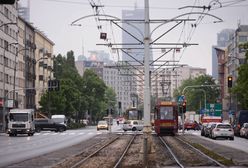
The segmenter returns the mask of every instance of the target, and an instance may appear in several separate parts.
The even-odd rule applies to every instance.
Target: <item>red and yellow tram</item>
[[[178,107],[176,102],[166,101],[161,101],[156,104],[154,111],[154,128],[157,135],[163,135],[170,134],[175,135],[178,131]]]

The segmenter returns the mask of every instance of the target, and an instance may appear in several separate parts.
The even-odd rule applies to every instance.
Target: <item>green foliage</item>
[[[219,97],[220,93],[220,88],[218,87],[197,87],[193,88],[189,87],[186,90],[185,88],[184,94],[186,98],[187,102],[187,111],[199,111],[200,108],[204,108],[205,98],[204,99],[205,93],[203,92],[206,92],[206,102],[209,103],[216,103]],[[207,75],[203,75],[196,78],[192,79],[191,78],[187,80],[183,81],[182,85],[176,90],[174,92],[174,98],[177,102],[178,96],[182,95],[183,89],[188,86],[192,86],[209,85],[215,85],[215,81],[211,76]]]
[[[100,119],[106,115],[105,112],[107,106],[116,107],[116,96],[114,90],[106,87],[105,83],[101,80],[93,70],[88,69],[84,72],[84,76],[82,77],[79,75],[75,66],[75,62],[73,51],[68,51],[66,57],[64,57],[60,54],[55,58],[54,63],[54,75],[56,79],[60,80],[60,91],[45,92],[42,96],[40,102],[39,102],[41,106],[40,111],[51,115],[54,114],[64,114],[68,117],[74,119],[78,124],[79,119],[83,119],[86,113],[90,114],[92,121]]]
[[[244,109],[248,109],[248,43],[245,43],[241,45],[238,47],[245,49],[246,49],[245,58],[245,63],[241,65],[240,66],[238,70],[238,77],[235,85],[231,91],[233,92],[231,93],[236,93],[237,95],[238,101],[241,107],[240,108]]]

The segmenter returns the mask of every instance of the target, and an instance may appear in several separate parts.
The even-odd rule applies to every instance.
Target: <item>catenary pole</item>
[[[144,35],[144,64],[145,78],[144,101],[144,127],[143,131],[144,135],[143,151],[144,155],[143,158],[144,166],[147,167],[147,160],[150,146],[151,146],[150,141],[151,137],[148,135],[151,135],[150,115],[150,72],[149,64],[150,56],[150,47],[149,49],[150,41],[150,34],[149,15],[149,0],[145,0],[145,16]]]

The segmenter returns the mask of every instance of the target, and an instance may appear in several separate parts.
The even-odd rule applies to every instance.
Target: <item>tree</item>
[[[41,106],[40,110],[43,112],[49,114],[47,115],[54,114],[65,114],[67,117],[74,118],[78,119],[78,117],[83,116],[84,108],[86,103],[84,98],[80,95],[82,95],[82,90],[79,89],[82,87],[83,79],[78,73],[75,66],[73,53],[71,50],[70,52],[68,52],[66,57],[64,57],[60,54],[55,57],[54,64],[54,75],[56,79],[60,80],[60,90],[58,91],[47,92],[42,95],[40,102],[39,102]]]
[[[244,64],[240,65],[240,67],[238,69],[238,77],[235,85],[231,91],[232,93],[236,93],[237,94],[237,98],[240,105],[240,108],[244,109],[248,109],[248,43],[243,43],[245,44],[239,45],[240,49],[242,49],[246,51],[245,56],[245,60]]]
[[[82,92],[85,97],[86,97],[87,101],[87,109],[88,113],[90,116],[90,122],[95,121],[96,119],[96,114],[100,112],[101,112],[102,103],[105,101],[105,93],[106,87],[105,83],[101,80],[93,70],[88,69],[84,72],[83,79],[83,83]]]
[[[215,103],[218,101],[220,93],[220,88],[218,87],[201,87],[199,88],[190,88],[186,89],[184,94],[186,98],[187,102],[187,110],[190,111],[199,111],[200,107],[201,109],[200,104],[203,108],[204,106],[204,94],[203,92],[205,91],[206,93],[206,102],[209,103]],[[187,86],[202,85],[215,85],[215,79],[208,75],[202,75],[193,79],[190,78],[190,79],[183,81],[182,85],[176,90],[174,92],[174,99],[177,100],[178,98],[178,96],[182,95],[182,93],[183,89]],[[204,91],[202,91],[200,90],[204,90]]]
[[[117,103],[116,94],[114,90],[110,87],[106,87],[108,88],[105,90],[105,98],[106,108],[104,109],[110,109],[114,110],[115,113],[117,108]]]

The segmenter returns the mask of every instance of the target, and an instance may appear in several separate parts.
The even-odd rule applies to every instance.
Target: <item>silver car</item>
[[[128,120],[124,122],[123,126],[123,130],[126,131],[130,130],[134,131],[139,130],[137,131],[142,131],[143,129],[143,121],[141,120]]]
[[[212,128],[211,134],[211,138],[215,139],[218,138],[229,138],[230,140],[234,140],[234,131],[231,126],[230,124],[226,123],[217,123],[213,129]]]
[[[240,135],[241,137],[245,137],[248,138],[248,123],[244,123],[240,130]]]

